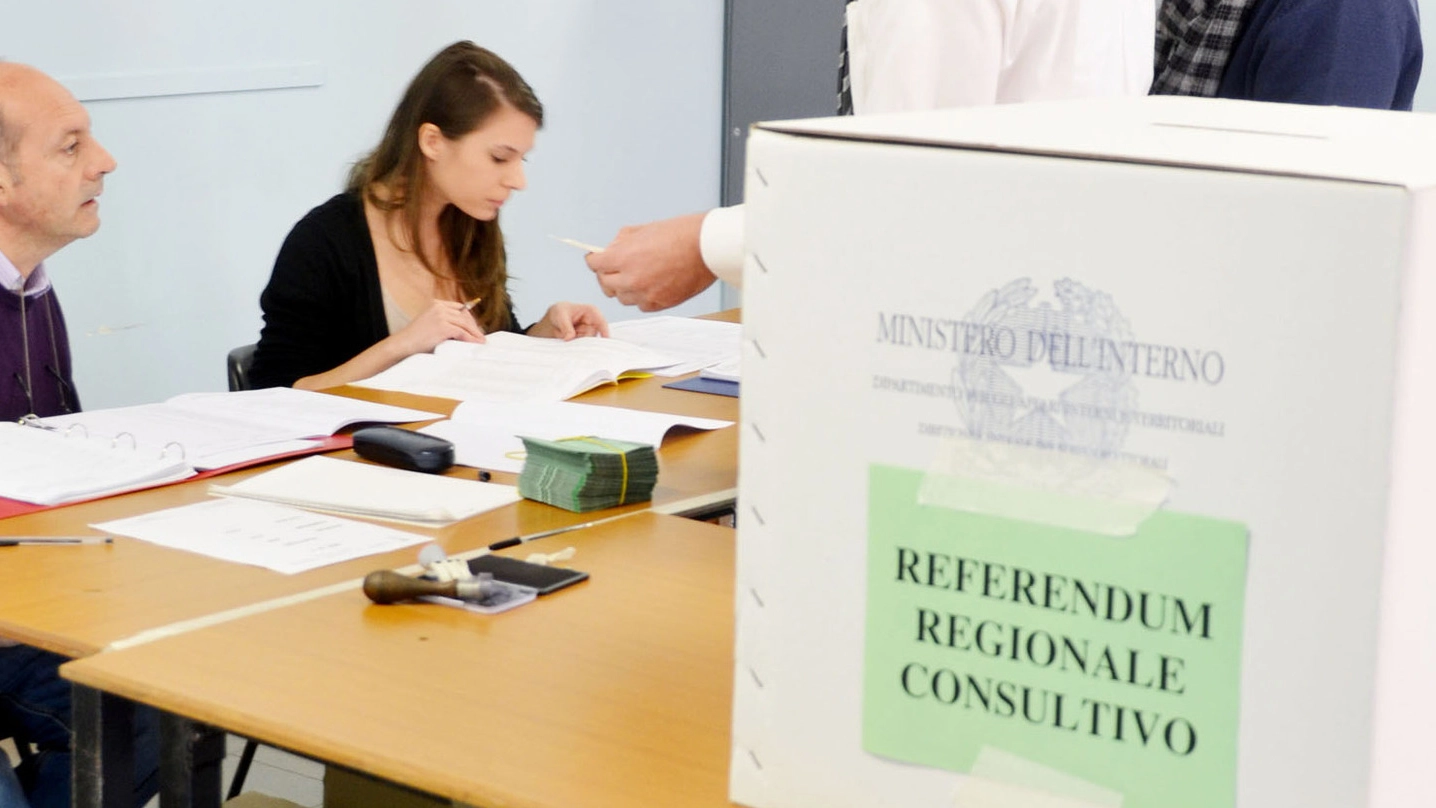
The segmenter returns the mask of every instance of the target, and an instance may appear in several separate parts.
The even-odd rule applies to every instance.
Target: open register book
[[[405,423],[435,419],[440,414],[320,393],[283,388],[235,392],[182,394],[160,403],[92,411],[40,419],[39,424],[61,430],[82,431],[92,436],[124,436],[124,441],[153,452],[178,452],[190,466],[204,471],[318,446],[313,439],[327,437],[342,428],[359,423]]]
[[[31,421],[24,424],[0,423],[0,498],[43,506],[59,505],[167,483],[193,476],[196,471],[230,467],[300,453],[324,450],[328,446],[323,439],[344,426],[366,422],[410,422],[433,419],[437,414],[325,394],[280,388],[232,393],[187,394],[156,404],[92,411]]]
[[[643,371],[673,365],[673,358],[622,340],[588,337],[565,341],[500,332],[487,335],[486,343],[444,342],[429,354],[415,354],[371,378],[353,383],[358,386],[457,400],[562,401],[593,388],[628,377],[646,375]]]
[[[52,505],[136,489],[183,479],[196,473],[179,452],[161,452],[141,451],[130,443],[117,441],[110,437],[89,436],[79,431],[62,432],[10,422],[0,422],[0,496],[42,505]]]

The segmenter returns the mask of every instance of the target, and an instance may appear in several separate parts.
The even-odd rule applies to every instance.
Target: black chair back
[[[229,351],[227,359],[228,385],[231,392],[251,389],[249,374],[253,364],[256,344],[248,344]]]

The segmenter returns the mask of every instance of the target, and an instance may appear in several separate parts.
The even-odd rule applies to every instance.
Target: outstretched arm
[[[607,296],[617,298],[621,303],[638,306],[643,312],[668,308],[683,302],[708,288],[715,280],[715,274],[704,261],[702,238],[705,214],[699,213],[623,228],[603,251],[588,253],[586,261]],[[737,245],[738,267],[741,271],[741,231]]]

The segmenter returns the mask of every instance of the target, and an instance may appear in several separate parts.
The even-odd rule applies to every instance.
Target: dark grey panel
[[[839,45],[845,0],[726,0],[725,85],[722,201],[726,206],[742,200],[743,168],[748,126],[755,121],[832,115],[836,112]]]

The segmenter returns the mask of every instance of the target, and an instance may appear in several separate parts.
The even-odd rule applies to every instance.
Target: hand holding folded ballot
[[[700,247],[700,234],[705,214],[698,213],[635,226],[623,227],[604,250],[587,254],[586,262],[595,275],[604,293],[626,305],[637,305],[642,311],[656,311],[678,305],[712,285],[716,278],[704,263]]]

